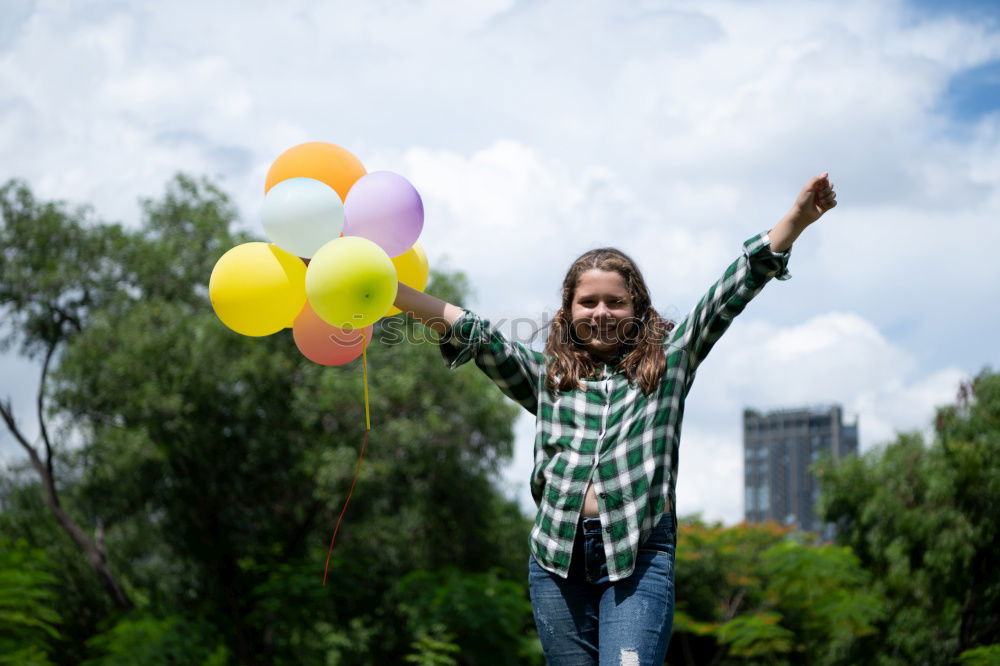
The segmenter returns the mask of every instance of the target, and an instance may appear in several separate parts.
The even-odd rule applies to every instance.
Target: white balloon
[[[324,244],[340,236],[344,225],[344,206],[337,192],[324,182],[309,178],[293,178],[277,183],[268,191],[261,209],[262,224],[271,241],[282,249],[299,257],[310,258]]]

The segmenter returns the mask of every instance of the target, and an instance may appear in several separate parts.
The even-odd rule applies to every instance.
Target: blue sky
[[[958,73],[951,77],[942,99],[944,110],[958,127],[971,123],[975,123],[986,118],[1000,110],[1000,60],[994,60]]]
[[[561,275],[578,253],[598,245],[617,245],[640,261],[658,308],[671,317],[683,316],[749,237],[777,222],[807,178],[828,169],[839,192],[839,207],[795,243],[788,282],[770,285],[735,323],[700,371],[688,404],[681,454],[678,509],[732,522],[742,516],[742,460],[739,421],[743,406],[762,408],[838,402],[860,419],[862,448],[870,449],[901,431],[926,427],[934,406],[951,399],[958,382],[988,364],[1000,368],[999,264],[993,254],[1000,243],[1000,19],[995,3],[634,1],[630,2],[388,1],[357,3],[29,2],[4,0],[0,32],[0,179],[23,177],[41,196],[90,203],[104,219],[136,223],[139,197],[158,196],[177,170],[213,176],[234,196],[248,228],[263,235],[259,220],[264,174],[277,154],[303,140],[327,140],[351,149],[370,170],[393,169],[411,180],[423,196],[427,215],[422,241],[433,265],[466,271],[476,291],[475,310],[495,320],[542,316],[555,308]],[[26,419],[32,400],[25,388],[35,369],[7,356],[0,363],[0,396],[10,395]],[[526,418],[518,424],[518,455],[507,476],[512,491],[526,502],[532,427]],[[19,456],[10,438],[0,438],[0,454]]]

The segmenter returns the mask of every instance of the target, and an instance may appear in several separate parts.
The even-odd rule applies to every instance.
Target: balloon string
[[[370,417],[367,368],[366,355],[366,338],[363,331],[362,333],[362,356],[363,378],[363,388],[364,398],[365,416],[366,430],[371,430]]]
[[[337,522],[331,541],[327,556],[323,579],[323,585],[325,587],[332,553],[338,531],[360,474],[361,466],[368,435],[370,431],[370,417],[366,355],[366,337],[362,331],[362,355],[363,377],[363,387],[366,427],[357,463],[355,476]]]
[[[369,431],[367,428],[363,437],[361,449],[359,454],[355,476],[337,522],[330,544],[323,577],[323,586],[325,586],[332,552],[337,534],[348,505],[360,473],[362,459],[367,441]]]

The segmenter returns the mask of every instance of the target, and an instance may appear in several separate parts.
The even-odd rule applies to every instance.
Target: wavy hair
[[[574,261],[563,280],[560,309],[555,316],[544,350],[552,359],[547,368],[546,387],[551,391],[568,391],[581,387],[581,379],[596,375],[597,367],[594,359],[577,339],[572,327],[572,306],[580,276],[587,271],[595,269],[619,274],[624,281],[632,303],[634,319],[628,323],[621,344],[622,357],[617,367],[648,396],[656,387],[666,367],[663,345],[675,323],[661,317],[652,306],[647,286],[635,262],[619,250],[612,248],[600,248],[586,252]]]

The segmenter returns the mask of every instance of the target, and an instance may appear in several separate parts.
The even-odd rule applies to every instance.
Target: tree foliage
[[[44,550],[29,547],[24,540],[13,542],[5,538],[0,538],[0,664],[45,666],[51,663],[48,657],[54,643],[63,637],[58,630],[60,615],[56,608],[55,577],[50,570],[51,566]]]
[[[864,567],[873,574],[874,585],[888,602],[888,614],[880,627],[884,648],[870,663],[947,664],[967,650],[1000,642],[1000,534],[996,518],[1000,513],[1000,375],[985,369],[975,380],[960,387],[958,403],[938,409],[935,438],[929,445],[919,434],[902,434],[892,444],[837,466],[827,464],[821,468],[823,487],[821,509],[824,519],[839,524],[838,541],[854,550]]]
[[[450,373],[413,323],[377,331],[368,355],[373,423],[362,472],[331,562],[329,585],[320,585],[328,539],[353,477],[364,424],[360,365],[321,369],[300,357],[287,331],[262,339],[243,338],[222,326],[211,311],[205,286],[215,260],[228,248],[248,238],[235,230],[235,213],[222,192],[206,182],[178,176],[161,200],[144,202],[142,223],[136,229],[98,223],[88,212],[36,201],[24,186],[10,183],[2,192],[4,252],[0,301],[9,323],[6,340],[28,355],[50,354],[45,415],[52,431],[50,465],[59,504],[107,559],[107,567],[137,610],[115,613],[93,588],[78,603],[104,609],[64,651],[65,662],[111,663],[141,645],[182,662],[194,655],[237,663],[399,663],[417,637],[393,602],[394,586],[410,572],[457,568],[519,580],[527,552],[527,520],[496,489],[497,466],[511,454],[515,410],[483,377],[471,372]],[[58,529],[38,529],[51,519],[25,472],[8,477],[3,527],[68,560],[81,555]],[[461,302],[463,279],[437,274],[431,287]],[[68,562],[65,575],[86,576],[86,569]],[[217,641],[189,639],[212,635]]]
[[[121,619],[109,630],[96,635],[87,642],[89,649],[96,656],[83,662],[83,666],[131,666],[139,663],[151,666],[167,666],[175,664],[199,664],[203,666],[222,666],[228,662],[229,654],[225,646],[217,644],[214,638],[214,628],[204,622],[193,622],[181,616],[171,616],[159,618],[139,613],[134,613]]]
[[[395,590],[404,615],[421,636],[433,636],[438,628],[446,627],[453,633],[448,637],[469,664],[516,664],[541,663],[541,649],[537,637],[530,636],[532,621],[530,604],[524,593],[524,584],[503,579],[497,572],[469,573],[452,568],[435,572],[417,571],[409,574],[398,583]],[[519,636],[520,640],[511,641],[510,636]]]
[[[677,546],[677,611],[668,661],[673,664],[853,664],[854,654],[866,644],[881,611],[881,601],[868,591],[869,577],[849,549],[816,542],[813,536],[792,534],[789,529],[770,524],[756,525],[744,524],[728,528],[690,520],[682,522]]]

